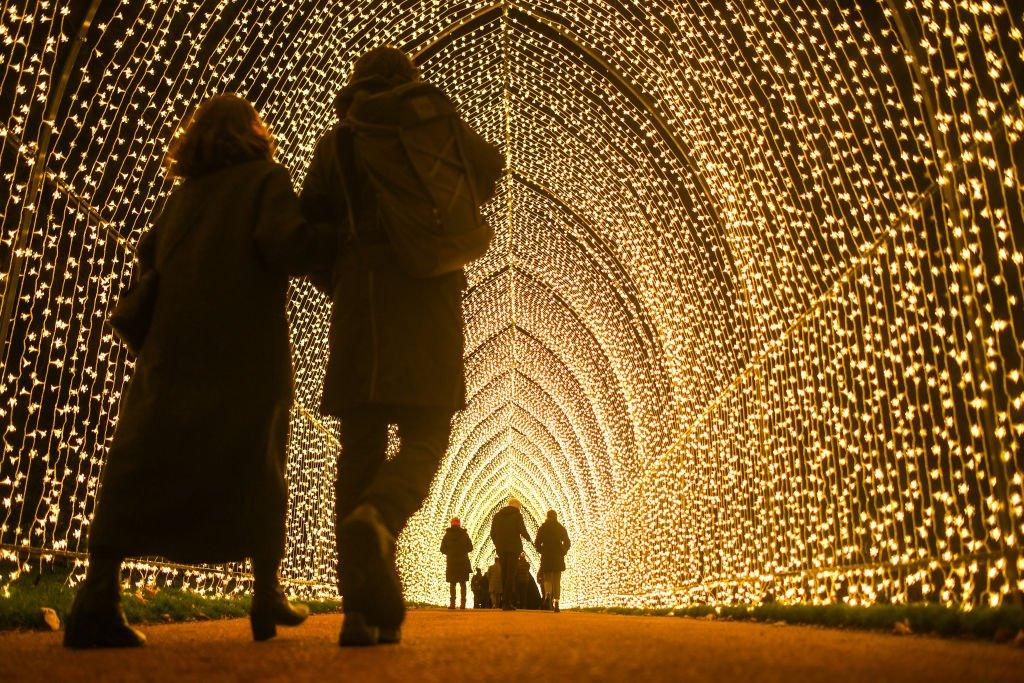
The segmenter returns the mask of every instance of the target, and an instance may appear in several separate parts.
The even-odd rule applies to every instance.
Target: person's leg
[[[146,640],[143,634],[128,625],[120,605],[120,571],[123,558],[119,552],[98,548],[90,549],[89,564],[86,576],[75,597],[65,625],[64,646],[72,648],[124,647],[137,647],[143,645]]]
[[[517,592],[518,568],[518,553],[507,553],[499,556],[502,573],[503,594],[503,609],[509,610],[518,607]]]
[[[288,601],[280,587],[278,574],[281,558],[277,553],[253,556],[252,561],[254,584],[254,591],[250,613],[251,627],[254,639],[258,641],[266,640],[276,636],[276,625],[296,626],[304,622],[310,613],[304,605],[293,605]]]
[[[560,583],[562,572],[552,572],[552,583],[551,587],[552,605],[555,612],[559,611],[560,595]]]
[[[467,599],[466,593],[467,587],[467,583],[464,581],[459,583],[460,589],[460,609],[466,609]]]
[[[360,504],[364,495],[386,460],[388,420],[379,410],[372,408],[358,408],[346,412],[341,418],[341,435],[342,453],[338,460],[335,487],[336,512],[335,513],[338,581],[339,591],[342,596],[345,618],[339,640],[341,645],[367,645],[377,643],[378,635],[376,625],[369,623],[366,616],[375,606],[373,597],[365,588],[373,578],[368,574],[380,571],[364,569],[367,552],[352,534],[343,533],[343,524]]]
[[[449,581],[450,591],[450,600],[449,609],[455,610],[456,598],[456,582],[452,581]]]
[[[384,463],[362,497],[362,501],[372,504],[380,513],[392,534],[397,537],[404,528],[407,521],[423,504],[440,463],[447,449],[451,430],[451,413],[446,410],[424,409],[397,409],[394,416],[399,429],[400,445],[398,454],[391,460]]]

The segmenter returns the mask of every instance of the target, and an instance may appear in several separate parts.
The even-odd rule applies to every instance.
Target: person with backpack
[[[342,452],[337,465],[336,506],[339,589],[345,600],[340,646],[399,642],[405,610],[402,589],[395,564],[394,543],[409,518],[422,504],[448,445],[453,415],[465,406],[464,337],[461,301],[466,282],[463,267],[484,254],[494,233],[481,216],[480,205],[493,194],[504,164],[500,153],[462,122],[446,94],[420,79],[418,69],[404,53],[392,47],[379,47],[359,57],[334,106],[340,122],[317,142],[301,195],[307,218],[341,223],[334,266],[311,279],[333,302],[321,411],[341,419]],[[401,449],[393,459],[387,459],[388,427],[397,424]]]
[[[466,594],[467,584],[471,569],[469,554],[473,548],[472,542],[467,532],[462,528],[459,518],[452,518],[450,526],[444,534],[440,548],[440,552],[446,556],[446,579],[450,586],[450,602],[449,609],[455,610],[456,606],[456,586],[460,587],[460,609],[466,609],[467,598]]]
[[[250,615],[253,638],[261,641],[275,636],[277,625],[298,625],[309,611],[289,604],[278,583],[278,569],[284,553],[287,509],[286,447],[293,394],[290,337],[286,311],[289,277],[318,271],[334,257],[336,226],[308,224],[286,168],[273,161],[276,143],[251,104],[238,96],[225,94],[205,100],[167,150],[168,176],[177,180],[152,228],[139,240],[134,284],[120,300],[109,323],[136,359],[130,382],[120,402],[117,426],[107,456],[89,538],[89,567],[67,617],[63,644],[69,648],[138,647],[146,638],[127,624],[120,603],[120,568],[126,557],[160,556],[183,564],[252,561],[254,592]]]
[[[565,569],[564,557],[571,546],[566,530],[557,520],[557,513],[553,510],[549,510],[545,522],[541,524],[537,532],[534,544],[541,556],[540,570],[543,574],[543,588],[545,597],[554,612],[559,612],[561,576]]]

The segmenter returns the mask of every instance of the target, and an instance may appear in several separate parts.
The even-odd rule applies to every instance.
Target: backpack
[[[462,121],[450,100],[441,90],[427,83],[413,82],[383,91],[364,90],[357,92],[341,124],[350,132],[354,160],[367,176],[377,200],[377,215],[404,271],[414,277],[434,277],[457,271],[485,253],[495,233],[480,212],[480,206],[493,195],[504,164],[500,152]]]

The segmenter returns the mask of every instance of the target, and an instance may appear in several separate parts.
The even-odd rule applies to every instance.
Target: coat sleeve
[[[467,532],[465,533],[466,547],[466,554],[472,551],[474,547],[472,541]]]
[[[312,273],[332,266],[335,254],[335,226],[325,222],[310,222],[304,217],[299,199],[295,193],[288,172],[283,166],[275,165],[264,180],[260,193],[254,239],[263,258],[270,267],[286,275],[300,275]]]
[[[532,544],[532,540],[530,536],[528,531],[525,526],[525,522],[521,516],[519,518],[519,532],[521,537],[525,539]]]
[[[440,553],[447,554],[448,534],[447,536],[447,532],[443,537],[440,547]]]
[[[563,526],[561,533],[562,539],[562,545],[563,555],[568,552],[571,546],[571,542],[566,531]]]
[[[302,211],[308,220],[332,222],[336,225],[347,223],[347,217],[338,216],[334,199],[338,191],[338,185],[342,180],[333,167],[337,165],[331,161],[336,159],[335,144],[336,134],[329,132],[321,138],[316,147],[305,177],[300,197]],[[333,264],[309,274],[309,278],[319,290],[329,296],[333,295],[332,286]],[[335,233],[335,248],[341,235]]]

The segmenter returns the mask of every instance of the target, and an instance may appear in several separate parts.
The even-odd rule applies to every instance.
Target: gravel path
[[[274,680],[403,681],[500,681],[504,683],[599,681],[826,681],[917,681],[938,682],[1024,681],[1024,650],[990,643],[800,627],[659,617],[635,617],[566,612],[561,613],[413,610],[408,617],[403,645],[344,650],[335,645],[340,615],[315,616],[299,629],[282,630],[275,641],[251,643],[247,620],[235,620],[152,626],[146,628],[149,646],[137,651],[68,651],[60,647],[60,633],[0,632],[0,681],[233,681]]]

